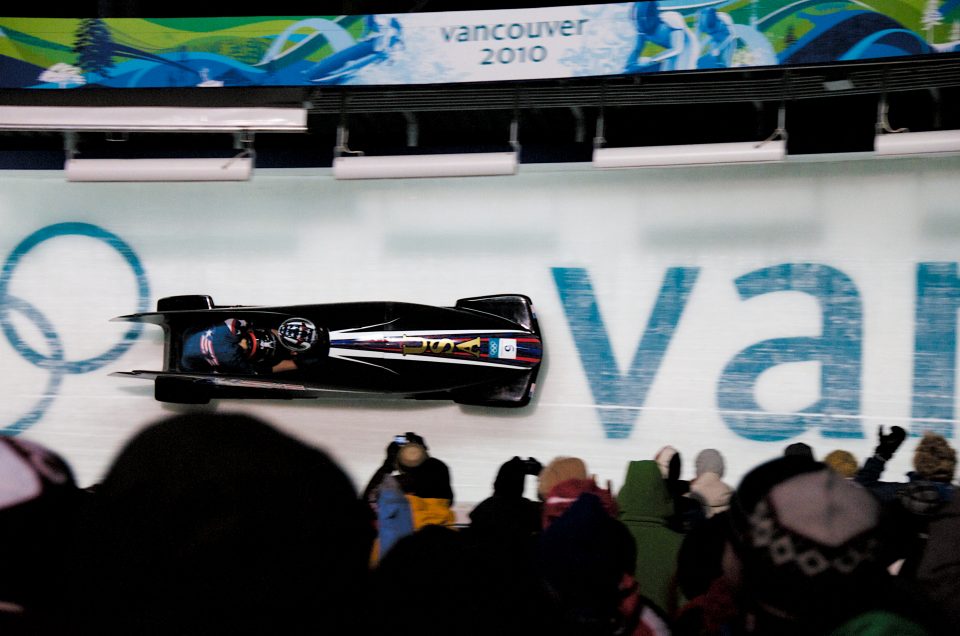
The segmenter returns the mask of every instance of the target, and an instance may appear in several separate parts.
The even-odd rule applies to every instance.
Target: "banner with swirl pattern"
[[[859,0],[652,0],[641,2],[509,10],[303,17],[145,18],[66,19],[42,18],[0,18],[0,88],[74,89],[86,86],[128,88],[350,85],[403,85],[570,78],[726,68],[818,64],[956,53],[960,44],[960,0],[880,0],[868,4]]]

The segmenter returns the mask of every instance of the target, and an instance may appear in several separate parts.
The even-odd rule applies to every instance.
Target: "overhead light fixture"
[[[245,181],[251,178],[254,162],[252,156],[227,158],[158,158],[136,159],[85,159],[71,158],[66,160],[64,170],[68,181],[79,182],[210,181]]]
[[[950,153],[960,153],[960,130],[945,130],[943,131],[911,132],[892,132],[876,134],[874,142],[874,151],[876,155],[885,156]]]
[[[36,131],[145,132],[305,132],[307,128],[307,112],[305,108],[216,108],[150,107],[84,107],[0,106],[0,130]]]
[[[249,107],[227,108],[138,106],[134,107],[0,106],[0,130],[27,131],[56,131],[64,133],[66,154],[65,171],[68,181],[241,181],[250,179],[254,165],[253,136],[256,132],[307,132],[307,109],[302,107]],[[128,132],[163,133],[232,133],[236,139],[235,147],[241,151],[232,158],[172,158],[98,159],[78,158],[77,135],[83,132],[102,132],[125,139]]]
[[[510,124],[509,142],[512,150],[507,152],[391,155],[385,156],[368,156],[362,152],[350,150],[347,144],[349,132],[344,122],[337,128],[337,144],[334,149],[333,178],[345,180],[370,179],[494,176],[514,175],[518,172],[520,147],[517,139],[518,129],[517,117]],[[407,131],[408,145],[414,146],[417,138],[416,120],[411,114],[407,119]]]
[[[513,175],[517,173],[519,161],[517,151],[508,152],[385,156],[342,156],[334,158],[333,167],[333,176],[337,179],[419,178],[441,177]]]
[[[597,119],[592,163],[595,168],[665,167],[670,166],[739,163],[755,163],[783,161],[786,156],[785,106],[779,106],[777,127],[767,139],[757,142],[745,142],[609,148],[603,147],[606,142],[604,135],[604,117],[602,107]]]
[[[737,163],[747,163],[781,161],[786,157],[786,141],[781,139],[762,142],[747,142],[616,148],[595,148],[593,154],[593,166],[597,168],[615,168]]]
[[[80,158],[77,148],[78,133],[74,131],[64,131],[66,159],[64,169],[67,180],[77,182],[140,182],[197,181],[248,181],[252,176],[255,159],[253,144],[254,133],[249,131],[233,133],[236,155],[228,157],[120,158]]]
[[[886,98],[886,94],[882,94],[878,104],[878,112],[875,128],[874,151],[877,156],[896,156],[926,154],[960,153],[960,130],[949,130],[914,132],[909,132],[908,127],[892,128],[889,119],[889,106]]]

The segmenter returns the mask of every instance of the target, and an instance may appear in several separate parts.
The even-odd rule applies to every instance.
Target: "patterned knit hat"
[[[731,515],[736,533],[737,552],[743,563],[745,585],[749,596],[761,604],[788,616],[807,619],[824,608],[838,605],[837,600],[846,590],[882,570],[875,559],[878,546],[875,532],[879,519],[879,505],[868,491],[845,479],[823,464],[799,457],[786,456],[761,465],[745,477],[734,498]]]
[[[922,478],[933,481],[949,482],[953,480],[956,464],[956,451],[952,448],[944,437],[928,431],[924,433],[923,437],[916,447],[913,460],[914,468]]]

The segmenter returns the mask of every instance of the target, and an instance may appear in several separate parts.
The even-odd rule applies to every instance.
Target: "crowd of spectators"
[[[911,439],[903,428],[880,429],[875,452],[862,463],[842,448],[817,461],[810,446],[794,444],[749,471],[735,488],[724,482],[724,457],[718,449],[706,448],[695,457],[695,478],[682,481],[680,453],[668,445],[649,458],[629,462],[619,491],[597,483],[583,457],[556,457],[544,465],[532,458],[507,458],[496,474],[491,495],[471,509],[468,523],[456,523],[450,470],[419,435],[408,433],[389,444],[384,462],[361,493],[329,454],[292,438],[255,417],[195,412],[153,423],[128,442],[96,487],[78,488],[68,465],[54,452],[19,438],[0,438],[0,634],[454,634],[607,636],[779,634],[950,635],[960,621],[960,504],[954,494],[955,451],[943,437],[929,433]],[[913,471],[902,481],[881,481],[886,463],[908,439],[914,444]],[[524,497],[527,476],[537,480],[537,498]]]

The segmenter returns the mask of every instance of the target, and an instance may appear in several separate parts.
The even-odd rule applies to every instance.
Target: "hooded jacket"
[[[733,491],[732,487],[723,482],[719,474],[712,472],[704,472],[691,482],[690,490],[692,495],[697,497],[703,502],[705,514],[707,518],[728,509]]]
[[[617,500],[620,510],[620,519],[627,527],[635,539],[637,550],[637,562],[635,576],[640,586],[640,593],[670,615],[678,608],[678,598],[675,582],[678,554],[683,536],[667,527],[667,520],[673,511],[672,502],[656,462],[646,460],[629,462],[624,485],[619,492]]]

